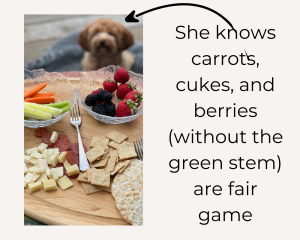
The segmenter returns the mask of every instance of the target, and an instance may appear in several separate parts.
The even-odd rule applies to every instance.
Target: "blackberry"
[[[115,117],[116,115],[116,105],[114,103],[110,102],[105,102],[103,106],[105,109],[107,117],[108,116]]]
[[[110,102],[112,99],[112,94],[105,90],[101,90],[103,91],[99,91],[97,95],[98,100],[101,101]]]
[[[102,105],[101,103],[97,103],[92,107],[92,111],[96,112],[97,113],[102,115],[106,115],[106,113],[105,109]]]
[[[94,95],[94,94],[89,94],[86,98],[85,100],[85,104],[88,106],[94,106],[95,105],[97,100],[97,96]]]

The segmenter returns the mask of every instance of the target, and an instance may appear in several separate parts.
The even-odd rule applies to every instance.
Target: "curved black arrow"
[[[232,28],[234,28],[232,24],[222,15],[216,11],[212,9],[205,6],[191,3],[174,3],[176,4],[172,4],[164,5],[154,8],[147,10],[138,14],[136,14],[136,17],[138,17],[147,13],[164,8],[176,6],[191,6],[203,8],[212,12],[216,14],[228,23],[231,27]],[[139,20],[134,17],[135,11],[134,9],[125,19],[126,22],[139,22]]]

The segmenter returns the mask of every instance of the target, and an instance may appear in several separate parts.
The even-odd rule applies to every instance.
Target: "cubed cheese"
[[[36,147],[26,150],[26,154],[29,155],[30,155],[34,152],[37,152],[37,148]]]
[[[42,158],[45,158],[45,155],[48,151],[48,149],[45,149],[42,154]]]
[[[48,145],[44,143],[41,143],[37,148],[38,152],[42,154],[45,149],[47,149]]]
[[[24,164],[24,174],[27,174],[29,170],[28,169],[25,163]]]
[[[58,183],[58,185],[63,189],[61,190],[65,190],[73,186],[73,184],[67,176],[63,176],[63,177],[59,179],[57,183]]]
[[[67,168],[66,168],[68,175],[68,176],[72,176],[78,174],[79,174],[79,169],[77,164],[75,164],[71,166]]]
[[[66,160],[66,156],[67,152],[61,152],[58,158],[58,162],[61,163],[62,163]]]
[[[39,174],[33,174],[35,175],[31,178],[30,183],[32,183],[36,181],[41,175]]]
[[[30,160],[30,162],[29,163],[33,165],[37,165],[37,159],[35,160]],[[35,158],[34,157],[34,159],[35,159]]]
[[[58,154],[57,152],[53,154],[50,158],[50,162],[53,167],[55,167],[58,162],[58,160],[59,152]]]
[[[35,181],[37,182],[41,182],[44,183],[42,182],[48,180],[47,174],[45,173],[44,173]]]
[[[38,159],[41,158],[42,158],[42,154],[41,154],[36,151],[36,152],[31,153],[31,155],[30,156]]]
[[[24,188],[26,188],[28,184],[24,182]]]
[[[44,190],[46,191],[55,190],[57,189],[57,185],[55,180],[54,179],[50,179],[50,180],[43,181]]]
[[[31,156],[24,155],[24,163],[30,164],[29,163],[29,162],[31,158]]]
[[[29,183],[28,185],[28,189],[30,194],[41,189],[42,185],[42,183],[40,182],[35,182],[33,183]]]
[[[25,175],[24,180],[25,183],[30,183],[31,180],[33,176],[33,174],[29,172]]]
[[[41,168],[37,167],[34,171],[33,173],[35,174],[39,174],[40,175],[44,173],[44,168]]]
[[[50,171],[52,175],[54,180],[57,181],[59,180],[58,174],[57,173],[55,169],[56,168],[52,168],[51,170],[50,168]]]
[[[38,166],[35,166],[31,167],[27,170],[29,170],[29,172],[33,173],[37,167]]]
[[[48,153],[49,151],[51,155],[52,155],[57,152],[58,154],[59,152],[59,148],[55,148],[51,149],[48,149]]]
[[[58,137],[58,135],[56,131],[52,131],[54,132],[52,134],[50,140],[51,143],[55,143]]]
[[[53,177],[50,171],[49,167],[48,167],[45,172],[46,172],[47,175],[49,179],[53,179]]]
[[[46,161],[46,159],[38,159],[37,162],[37,164],[36,164],[39,168],[43,168],[45,171],[46,169],[48,166],[48,165]]]
[[[66,159],[63,163],[65,168],[66,169],[71,166],[72,166]]]
[[[59,178],[63,176],[64,174],[63,167],[56,167],[58,168],[54,168],[50,169],[51,174],[53,172],[54,170]]]
[[[48,149],[47,151],[44,155],[45,161],[46,159],[47,164],[51,164],[51,163],[50,159],[52,155],[51,152],[50,153]]]

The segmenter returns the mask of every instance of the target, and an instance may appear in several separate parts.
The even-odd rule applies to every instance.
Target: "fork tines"
[[[141,147],[142,141],[140,140],[136,140],[138,141],[134,141],[134,145],[136,153],[137,153],[138,159],[142,161],[143,159],[143,151]]]

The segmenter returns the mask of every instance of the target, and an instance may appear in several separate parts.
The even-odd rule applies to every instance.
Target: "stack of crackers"
[[[115,130],[107,134],[105,137],[101,136],[94,136],[89,147],[93,148],[87,152],[86,155],[90,163],[91,168],[84,173],[80,173],[77,180],[81,182],[86,193],[86,194],[90,194],[98,192],[103,190],[106,191],[111,192],[111,188],[113,176],[118,173],[122,173],[132,160],[135,159],[136,160],[137,155],[135,151],[134,144],[127,142],[128,136],[125,135]]]
[[[118,173],[115,177],[113,183],[111,187],[111,192],[115,200],[117,207],[121,214],[124,219],[129,223],[133,225],[139,225],[139,226],[143,225],[143,162],[138,160],[131,160],[130,163],[122,173]]]

